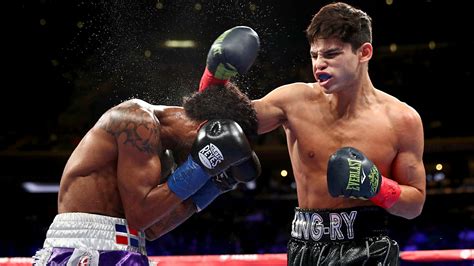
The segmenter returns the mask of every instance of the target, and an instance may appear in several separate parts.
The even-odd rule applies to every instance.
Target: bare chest
[[[320,116],[302,113],[298,115],[285,126],[285,130],[293,166],[306,172],[319,170],[325,174],[327,161],[331,154],[340,148],[349,146],[354,147],[360,150],[373,161],[375,162],[382,171],[388,171],[391,163],[396,154],[397,138],[393,126],[387,117],[379,114],[368,113],[358,117],[349,119],[338,119],[327,116]]]

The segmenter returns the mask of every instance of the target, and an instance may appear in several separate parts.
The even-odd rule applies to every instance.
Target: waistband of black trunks
[[[358,207],[342,209],[309,209],[295,208],[295,215],[292,223],[291,238],[312,242],[327,242],[356,240],[373,237],[379,237],[387,235],[388,213],[382,208],[375,206],[369,206],[365,207]]]

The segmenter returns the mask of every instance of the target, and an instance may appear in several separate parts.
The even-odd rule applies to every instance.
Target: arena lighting
[[[59,184],[55,183],[48,183],[28,182],[24,182],[23,181],[22,186],[27,192],[32,193],[57,193],[59,190]]]
[[[389,48],[390,52],[394,53],[396,52],[398,48],[396,43],[391,43],[393,44],[390,44]]]
[[[196,45],[195,41],[191,40],[166,40],[164,44],[166,48],[192,48],[196,47]]]
[[[433,180],[437,182],[439,182],[445,179],[446,176],[445,175],[443,172],[437,172],[439,173],[435,173],[433,176]]]

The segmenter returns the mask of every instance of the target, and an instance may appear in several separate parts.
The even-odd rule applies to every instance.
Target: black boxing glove
[[[169,188],[180,198],[184,200],[193,194],[207,182],[211,177],[223,172],[233,165],[239,164],[252,156],[252,151],[248,141],[240,126],[234,121],[227,119],[216,119],[208,122],[199,130],[187,161],[180,166],[176,170],[169,178],[167,182]]]
[[[234,166],[232,166],[226,171],[214,176],[202,187],[194,194],[190,197],[196,206],[198,213],[205,208],[216,198],[220,195],[231,190],[235,189],[238,183],[250,182],[256,179],[261,173],[261,166],[258,157],[253,151],[252,156],[246,161]]]
[[[238,164],[246,160],[252,156],[252,151],[249,143],[241,127],[234,121],[227,119],[216,119],[208,122],[199,130],[198,134],[191,150],[191,155],[194,161],[201,165],[206,172],[211,176],[213,176],[224,171],[231,166]]]
[[[395,204],[401,193],[401,189],[397,182],[391,179],[382,176],[376,166],[360,151],[352,147],[345,147],[336,151],[330,158],[328,163],[327,180],[329,193],[334,197],[346,197],[364,199],[369,199],[377,205],[385,208],[389,208]]]
[[[230,29],[221,34],[213,43],[208,53],[206,67],[200,82],[199,91],[201,92],[211,85],[225,85],[231,77],[235,76],[238,74],[245,74],[256,59],[260,46],[259,36],[254,30],[246,26],[238,26]]]
[[[261,173],[261,165],[258,157],[255,152],[252,151],[251,156],[249,159],[239,164],[235,165],[231,167],[226,171],[227,175],[232,177],[238,182],[244,183],[252,181],[259,177]]]

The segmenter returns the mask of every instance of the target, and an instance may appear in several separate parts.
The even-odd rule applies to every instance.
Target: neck
[[[160,122],[160,137],[164,149],[169,149],[176,153],[182,152],[181,150],[190,148],[195,138],[199,123],[190,119],[190,118],[186,116],[184,109],[181,107],[157,106],[153,112]]]
[[[333,100],[330,101],[335,105],[333,105],[339,114],[343,116],[357,114],[358,108],[364,108],[372,102],[375,91],[375,87],[373,85],[367,72],[360,76],[360,78],[353,81],[348,87],[333,94]]]

